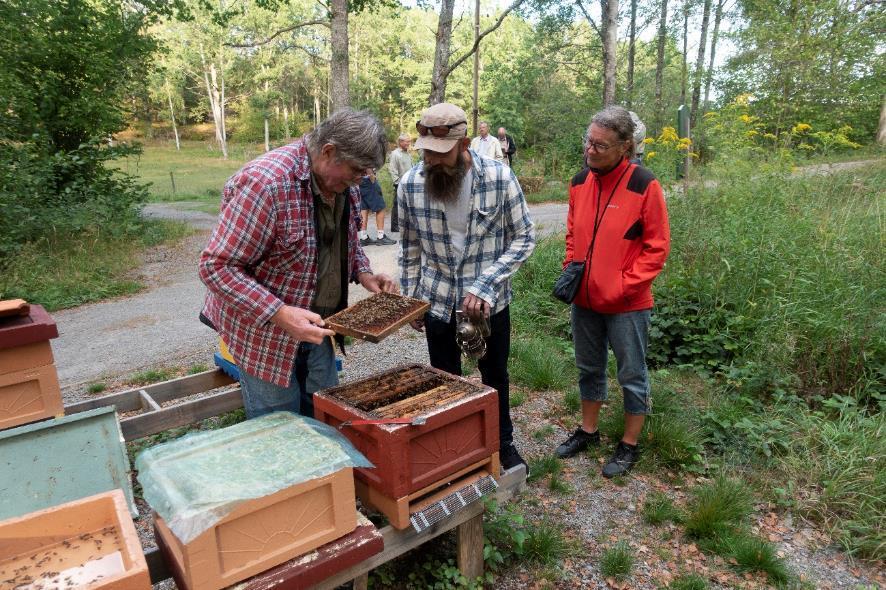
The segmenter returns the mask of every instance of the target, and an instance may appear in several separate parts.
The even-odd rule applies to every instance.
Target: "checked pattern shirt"
[[[398,195],[401,235],[401,248],[399,260],[401,291],[406,295],[430,302],[430,315],[448,322],[454,308],[460,305],[468,292],[488,302],[493,314],[501,311],[510,303],[512,296],[511,277],[530,255],[535,245],[535,233],[523,192],[512,170],[499,162],[480,156],[471,149],[473,176],[471,195],[473,202],[468,221],[463,257],[458,260],[452,245],[443,204],[428,197],[424,189],[424,175],[421,162],[401,178]]]
[[[314,297],[317,280],[317,245],[310,163],[304,139],[272,151],[247,164],[227,181],[224,188],[219,222],[199,260],[199,276],[208,289],[203,310],[228,345],[240,368],[249,374],[284,387],[289,385],[299,343],[269,320],[284,304],[308,309]],[[372,271],[358,239],[360,193],[356,187],[349,190],[350,216],[348,223],[348,267],[351,281],[355,281],[359,273]]]

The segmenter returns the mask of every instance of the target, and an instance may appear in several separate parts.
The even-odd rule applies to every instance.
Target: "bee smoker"
[[[466,314],[461,310],[456,310],[456,341],[463,354],[468,358],[481,359],[485,356],[487,349],[486,340],[491,333],[488,321],[483,315],[473,318]]]

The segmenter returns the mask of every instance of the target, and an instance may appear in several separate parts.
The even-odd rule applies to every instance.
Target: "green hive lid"
[[[221,429],[194,433],[177,440],[148,449],[138,456],[135,463],[145,499],[164,519],[181,541],[187,543],[221,519],[243,501],[267,496],[287,487],[327,475],[346,467],[373,467],[337,430],[317,421],[287,412],[278,412]]]

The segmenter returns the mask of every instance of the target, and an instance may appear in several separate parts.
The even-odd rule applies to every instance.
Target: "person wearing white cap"
[[[501,465],[506,470],[525,463],[513,443],[513,428],[509,408],[509,378],[507,368],[510,346],[510,326],[509,305],[512,297],[511,278],[535,247],[535,233],[523,192],[512,170],[498,161],[482,157],[468,146],[466,115],[462,109],[449,103],[440,103],[425,110],[416,126],[419,136],[415,147],[423,150],[423,165],[415,166],[400,179],[398,201],[400,209],[401,251],[399,262],[401,290],[404,294],[430,302],[431,306],[425,317],[412,323],[414,328],[425,333],[432,366],[459,375],[462,371],[460,351],[456,342],[456,309],[460,309],[472,319],[488,319],[491,335],[486,339],[487,351],[478,363],[483,383],[498,390]]]

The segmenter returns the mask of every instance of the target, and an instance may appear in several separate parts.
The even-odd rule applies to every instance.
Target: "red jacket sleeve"
[[[642,238],[642,250],[629,270],[624,273],[625,296],[630,296],[649,286],[662,269],[669,253],[670,247],[670,236],[669,223],[666,205],[661,185],[656,179],[648,185],[642,212],[643,233]]]

